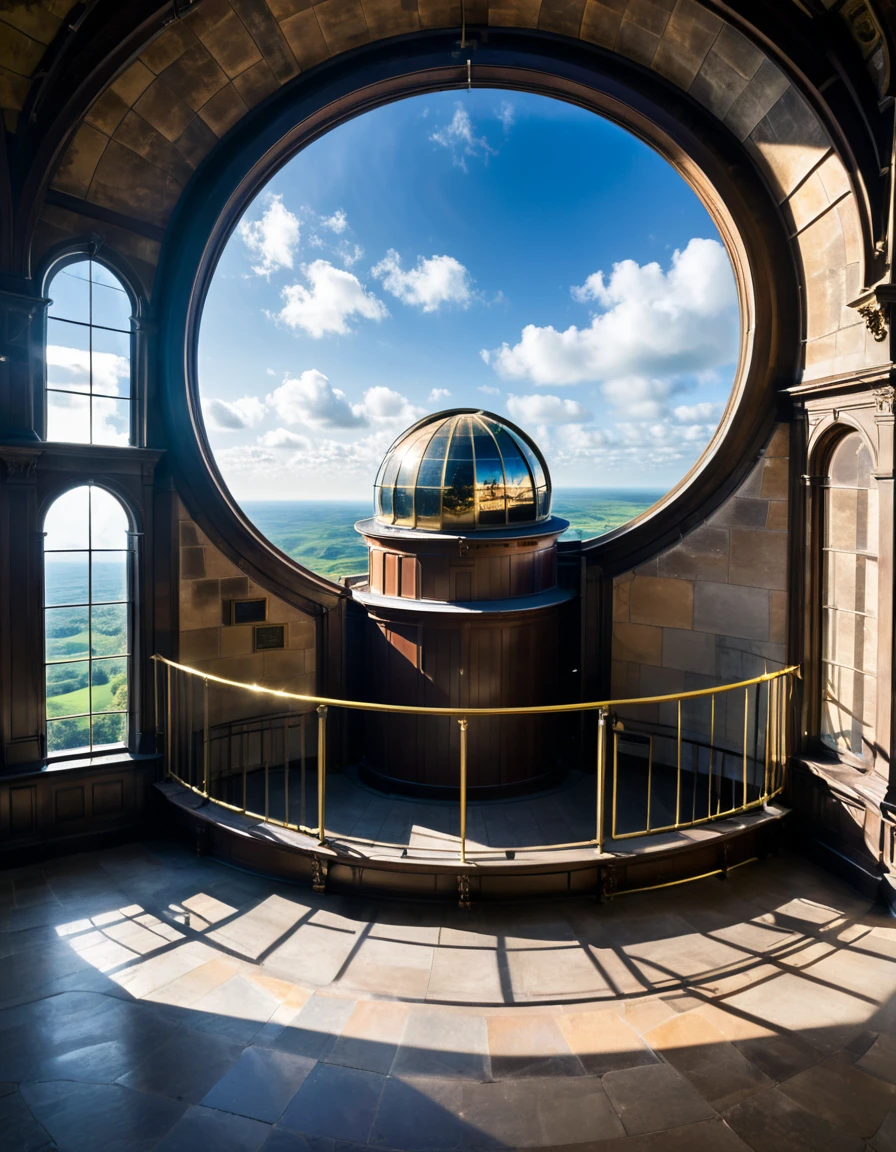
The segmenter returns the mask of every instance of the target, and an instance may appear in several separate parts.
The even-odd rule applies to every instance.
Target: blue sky
[[[544,97],[483,89],[416,97],[364,114],[310,145],[279,172],[247,210],[223,253],[208,293],[200,330],[199,380],[207,429],[221,472],[237,499],[367,498],[382,455],[395,435],[424,413],[454,406],[482,407],[511,417],[539,440],[558,486],[667,488],[683,475],[709,441],[731,389],[740,326],[733,275],[715,228],[697,197],[669,165],[638,139],[592,113]]]

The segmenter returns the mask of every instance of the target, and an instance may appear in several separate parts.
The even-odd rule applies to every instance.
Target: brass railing
[[[155,716],[157,736],[164,742],[168,775],[209,802],[277,826],[315,837],[320,845],[326,844],[327,724],[329,709],[455,718],[459,732],[459,834],[457,848],[426,850],[459,853],[461,862],[467,862],[468,729],[478,717],[596,713],[594,837],[569,843],[526,846],[531,850],[591,848],[604,853],[606,813],[610,809],[610,840],[617,841],[691,827],[759,808],[781,793],[784,786],[794,681],[801,672],[796,665],[731,684],[675,694],[591,702],[520,707],[458,709],[374,703],[300,694],[225,679],[155,655]],[[209,700],[209,689],[234,689],[282,706],[260,715],[256,703],[244,718],[235,713],[233,700]],[[306,824],[307,729],[316,724],[316,825]],[[290,772],[299,766],[300,819],[290,821]],[[612,774],[607,780],[607,720],[612,734]],[[330,830],[333,834],[360,844],[370,842]],[[674,722],[661,719],[664,710],[674,716]],[[377,841],[381,847],[406,848]]]

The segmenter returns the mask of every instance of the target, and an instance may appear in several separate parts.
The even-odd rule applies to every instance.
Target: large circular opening
[[[307,568],[333,579],[364,571],[368,555],[353,523],[369,514],[376,471],[394,438],[425,415],[451,406],[490,410],[515,422],[537,442],[554,476],[554,512],[570,521],[570,534],[586,540],[617,528],[656,503],[691,470],[711,440],[731,394],[740,346],[740,319],[734,273],[719,232],[699,197],[672,166],[640,138],[589,110],[542,95],[486,89],[416,95],[375,108],[323,134],[288,161],[249,203],[221,255],[208,288],[199,330],[198,377],[206,434],[220,473],[247,518],[275,545]]]

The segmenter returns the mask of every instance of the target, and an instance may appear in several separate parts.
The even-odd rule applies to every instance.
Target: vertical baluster
[[[319,705],[317,709],[318,717],[318,764],[317,768],[318,778],[318,843],[323,846],[326,842],[326,824],[325,815],[326,793],[326,722],[328,710],[327,705]]]
[[[262,760],[264,776],[264,817],[266,823],[269,816],[269,759],[265,750],[267,730],[262,728],[260,734],[260,748]]]
[[[652,777],[653,753],[653,740],[651,736],[648,739],[648,771],[647,794],[647,807],[646,830],[650,831],[651,824]]]
[[[466,717],[460,717],[458,721],[460,732],[460,863],[466,863],[465,847],[466,835],[467,800],[467,733],[468,721]]]
[[[284,758],[284,823],[289,826],[289,796],[290,746],[289,712],[287,713],[284,720],[283,738]]]
[[[716,696],[714,694],[710,697],[711,705],[710,741],[709,754],[709,771],[707,801],[707,818],[712,817],[712,789],[714,749],[715,713]]]
[[[771,701],[772,685],[775,681],[766,681],[766,709],[765,732],[764,765],[763,802],[768,801],[769,791],[770,746],[771,734],[770,730],[771,712]]]
[[[248,761],[248,739],[246,727],[244,722],[241,742],[242,750],[242,809],[245,814],[247,807],[247,783]]]
[[[743,758],[742,781],[742,807],[746,807],[748,798],[747,794],[748,784],[747,778],[748,772],[747,766],[748,762],[748,728],[749,706],[749,687],[744,688],[744,715],[743,738]]]
[[[682,713],[681,700],[679,699],[677,703],[677,770],[676,793],[675,823],[675,827],[679,827],[680,821],[681,774],[682,723]]]
[[[618,770],[618,732],[615,724],[613,727],[613,793],[611,817],[611,839],[615,840],[617,829],[617,792]]]
[[[300,826],[304,828],[307,824],[306,813],[306,728],[307,712],[301,713],[300,734]]]
[[[602,854],[604,849],[604,810],[605,788],[605,749],[607,709],[601,708],[598,712],[596,775],[596,841],[598,853]]]
[[[172,774],[172,689],[171,685],[172,671],[170,665],[166,665],[166,715],[165,724],[166,746],[166,771],[169,778]]]
[[[204,794],[208,799],[209,791],[209,729],[208,706],[208,696],[209,688],[208,679],[204,677],[203,686],[203,790]]]

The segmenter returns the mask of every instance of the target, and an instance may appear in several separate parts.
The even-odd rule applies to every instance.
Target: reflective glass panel
[[[66,392],[57,392],[48,389],[46,394],[47,400],[47,440],[64,443],[91,443],[91,410],[89,397]]]
[[[92,401],[92,442],[98,444],[118,445],[125,446],[130,442],[130,400],[114,400],[96,397]]]
[[[128,521],[126,512],[120,502],[110,492],[92,485],[90,492],[91,525],[90,540],[92,549],[108,549],[121,550],[127,546]]]
[[[47,714],[48,718],[83,714],[90,712],[89,695],[89,661],[82,661],[48,666],[46,672]]]
[[[92,569],[92,603],[102,603],[127,600],[127,575],[128,552],[120,552],[102,552],[94,555]]]
[[[86,485],[70,490],[57,498],[48,511],[44,521],[45,550],[87,549],[90,545],[90,490]]]
[[[439,487],[442,482],[445,454],[447,442],[443,437],[435,447],[431,442],[421,463],[417,481],[418,485],[425,487]]]
[[[59,320],[47,319],[47,388],[86,393],[90,391],[90,328]]]
[[[94,715],[92,721],[92,744],[94,748],[112,745],[120,745],[126,743],[127,737],[127,715],[123,713],[114,713],[106,715]]]
[[[394,493],[394,523],[406,526],[413,524],[413,488],[395,488]]]
[[[91,260],[92,292],[92,324],[126,332],[130,331],[132,310],[128,295],[115,275],[98,262]]]
[[[89,599],[89,573],[88,552],[79,553],[47,554],[45,562],[45,605],[86,604]]]
[[[90,324],[90,263],[87,259],[68,265],[55,274],[48,287],[48,294],[52,302],[48,310],[48,317],[59,317],[84,324]]]
[[[391,518],[393,506],[393,491],[391,487],[378,489],[379,497],[379,510],[381,515],[387,518]]]
[[[92,389],[95,394],[118,397],[128,397],[130,390],[130,334],[95,329],[92,336]]]
[[[110,656],[128,653],[128,625],[126,604],[110,604],[91,608],[91,639],[92,647],[91,656]]]
[[[537,487],[542,487],[546,486],[546,479],[544,470],[537,456],[526,442],[519,436],[515,433],[511,431],[510,433],[523,455],[531,471],[535,483]]]
[[[416,491],[416,503],[417,523],[419,527],[434,528],[440,528],[440,519],[442,492],[441,488],[426,488],[418,487]]]
[[[91,671],[91,710],[95,712],[116,711],[126,711],[128,704],[128,680],[126,659],[100,659],[92,662]]]
[[[80,749],[88,749],[90,744],[90,731],[89,718],[85,716],[74,719],[48,720],[47,725],[47,745],[49,754],[72,751]]]
[[[85,607],[60,607],[47,609],[45,613],[45,634],[46,660],[50,662],[74,659],[89,656],[89,610]]]

